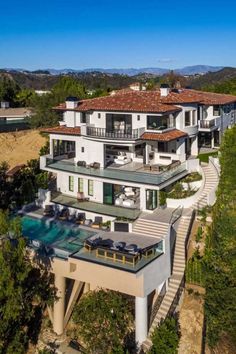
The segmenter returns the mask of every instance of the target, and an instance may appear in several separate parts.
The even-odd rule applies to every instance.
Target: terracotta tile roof
[[[45,128],[41,130],[41,132],[46,133],[53,134],[70,135],[80,135],[81,133],[80,127],[69,127],[65,126],[61,125],[63,126],[58,126],[50,128]]]
[[[30,108],[18,107],[20,108],[0,108],[0,118],[10,118],[21,117],[23,118],[31,115],[32,111]]]
[[[145,132],[141,137],[142,140],[146,140],[161,141],[166,142],[180,138],[187,136],[187,134],[186,133],[176,129],[167,132],[159,133]]]
[[[205,92],[188,89],[180,89],[178,92],[172,91],[165,97],[161,97],[160,90],[148,91],[135,91],[128,89],[116,91],[113,95],[91,99],[88,99],[79,101],[78,106],[73,110],[83,112],[96,110],[103,111],[141,112],[161,113],[178,111],[182,109],[174,105],[180,105],[186,103],[192,103],[207,104],[211,105],[216,104],[226,104],[236,102],[236,96],[231,95],[219,94],[209,92]],[[67,110],[65,103],[56,106],[55,109],[64,111]]]
[[[135,112],[146,112],[159,113],[179,111],[181,110],[180,108],[169,104],[163,103],[158,100],[158,96],[156,92],[152,91],[148,92],[144,91],[126,91],[128,92],[108,96],[91,99],[88,99],[79,101],[78,106],[73,110],[83,112],[94,110],[109,111]],[[54,108],[57,110],[66,110],[65,104],[62,104]]]
[[[7,177],[14,177],[15,174],[19,172],[19,171],[25,167],[25,164],[20,164],[18,165],[17,165],[7,171],[6,174]]]

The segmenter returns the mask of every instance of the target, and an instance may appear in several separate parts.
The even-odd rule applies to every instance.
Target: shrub
[[[149,354],[176,354],[178,353],[178,349],[180,337],[180,331],[179,326],[178,319],[174,317],[168,317],[170,318],[166,318],[163,322],[162,320],[160,324],[154,331],[151,339],[153,344],[149,352]]]

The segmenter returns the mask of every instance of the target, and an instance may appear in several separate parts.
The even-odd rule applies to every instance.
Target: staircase
[[[216,190],[218,184],[219,178],[218,172],[215,166],[211,163],[208,164],[201,167],[205,176],[205,184],[201,194],[194,204],[192,205],[192,209],[201,209],[208,205],[208,194],[214,190]]]
[[[152,219],[138,218],[133,225],[133,227],[132,232],[138,234],[154,237],[164,237],[168,234],[169,230],[169,224],[153,220]]]
[[[159,324],[161,320],[166,318],[171,309],[171,307],[178,293],[181,288],[181,284],[183,279],[185,270],[186,252],[186,246],[185,248],[186,239],[188,235],[193,213],[192,211],[190,215],[186,215],[181,217],[177,230],[176,236],[176,240],[173,267],[172,274],[169,280],[169,283],[167,291],[163,298],[163,299],[155,317],[150,327],[147,339],[143,342],[142,347],[143,351],[146,352],[150,349],[152,345],[151,338],[152,333]]]

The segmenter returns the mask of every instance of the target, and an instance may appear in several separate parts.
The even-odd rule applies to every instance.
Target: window
[[[163,130],[165,129],[174,127],[174,120],[172,116],[170,119],[169,115],[159,116],[149,116],[148,114],[147,119],[147,129],[154,130]]]
[[[101,116],[101,113],[98,113],[98,117],[100,120]]]
[[[137,120],[140,121],[140,115],[137,115]]]
[[[78,178],[78,192],[82,193],[83,191],[83,178]]]
[[[73,176],[69,176],[69,191],[73,192],[74,190],[74,177]]]
[[[213,116],[219,116],[220,114],[220,106],[218,105],[214,105],[213,108]]]
[[[81,122],[82,123],[86,123],[86,113],[82,113]]]
[[[185,127],[192,125],[191,124],[191,118],[190,111],[186,111],[185,114]]]
[[[192,125],[196,125],[197,123],[196,116],[197,118],[197,112],[198,111],[194,110],[192,112]]]
[[[88,180],[88,194],[89,196],[93,196],[94,190],[93,191],[94,187],[93,189],[94,185],[93,182],[95,181],[91,180]]]
[[[84,151],[84,147],[81,147],[81,152],[84,153],[85,149]]]

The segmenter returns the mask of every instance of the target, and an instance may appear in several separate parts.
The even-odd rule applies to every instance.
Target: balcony
[[[216,118],[214,118],[210,120],[200,120],[199,123],[199,130],[206,131],[211,131],[217,129],[220,125],[220,117]]]
[[[175,167],[171,168],[168,171],[152,173],[154,172],[130,171],[124,170],[117,168],[96,169],[96,168],[78,166],[71,162],[62,160],[58,161],[51,158],[47,156],[40,156],[40,167],[41,169],[61,171],[82,175],[89,176],[104,180],[105,179],[117,181],[131,182],[137,184],[153,185],[156,186],[166,182],[172,179],[176,181],[176,177],[180,178],[188,174],[187,166],[185,162]]]
[[[133,220],[137,219],[140,214],[140,210],[136,208],[128,208],[112,205],[108,205],[91,201],[87,201],[79,202],[77,198],[65,195],[59,192],[52,192],[51,197],[51,201],[57,204],[63,205],[69,207],[77,209],[91,212],[104,215],[110,215],[108,216],[127,218],[131,220]]]
[[[144,133],[145,129],[146,128],[141,128],[126,130],[113,130],[111,131],[105,128],[90,127],[88,126],[87,125],[85,135],[93,137],[103,138],[110,139],[127,140],[127,139],[131,140],[135,140],[140,138],[140,136]]]

